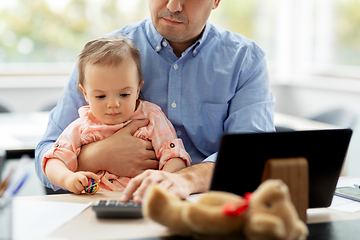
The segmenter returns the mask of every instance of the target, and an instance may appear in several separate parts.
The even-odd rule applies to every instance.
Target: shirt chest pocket
[[[207,154],[211,154],[216,151],[217,151],[218,145],[220,138],[224,132],[224,122],[227,117],[228,113],[228,104],[201,103],[200,102],[198,111],[199,111],[198,123],[197,136],[197,146],[203,151]]]

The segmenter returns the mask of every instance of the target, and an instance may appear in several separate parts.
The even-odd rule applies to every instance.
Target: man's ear
[[[215,0],[214,3],[214,4],[212,8],[212,10],[214,10],[218,7],[221,0]]]
[[[87,94],[85,89],[82,84],[79,83],[78,86],[79,88],[82,92],[86,101],[87,103],[88,101]]]

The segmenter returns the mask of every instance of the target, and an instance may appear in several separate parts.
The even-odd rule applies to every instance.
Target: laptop
[[[265,162],[269,159],[278,158],[304,157],[308,160],[309,172],[309,208],[326,207],[331,205],[332,200],[338,179],[345,159],[352,133],[352,129],[332,129],[330,130],[316,130],[302,131],[280,132],[256,133],[234,134],[226,134],[222,138],[217,158],[211,183],[210,190],[215,190],[231,192],[243,196],[247,192],[253,192],[260,185]]]

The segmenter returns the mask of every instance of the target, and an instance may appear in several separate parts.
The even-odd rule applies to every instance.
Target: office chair
[[[295,131],[293,128],[282,126],[275,126],[276,133],[277,132],[286,132]]]
[[[54,103],[50,104],[41,109],[41,111],[51,111],[55,106],[56,108],[57,103]]]
[[[357,117],[356,113],[344,108],[335,108],[337,109],[332,109],[319,114],[308,119],[318,121],[334,125],[345,128],[353,128],[356,122],[357,118]]]
[[[2,180],[2,174],[4,171],[5,166],[6,152],[5,150],[0,148],[0,180]]]
[[[0,104],[0,113],[6,113],[10,112],[10,110],[4,106]]]
[[[45,187],[46,193],[46,195],[59,194],[64,194],[71,193],[71,192],[66,190],[60,189],[58,191],[54,191],[53,189]]]
[[[0,181],[2,178],[2,173],[4,169],[4,164],[6,157],[6,152],[5,150],[0,148]],[[0,104],[0,113],[6,113],[10,112],[10,110],[4,106]]]

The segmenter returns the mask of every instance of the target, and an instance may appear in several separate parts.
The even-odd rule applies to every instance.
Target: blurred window
[[[252,39],[265,51],[271,73],[275,76],[286,77],[297,75],[312,75],[343,76],[360,78],[360,13],[360,0],[222,0],[219,7],[211,14],[210,21],[219,26],[241,34]],[[30,71],[52,71],[56,72],[68,65],[72,66],[85,43],[104,34],[136,21],[149,17],[148,0],[13,0],[0,2],[0,73],[20,68]]]

